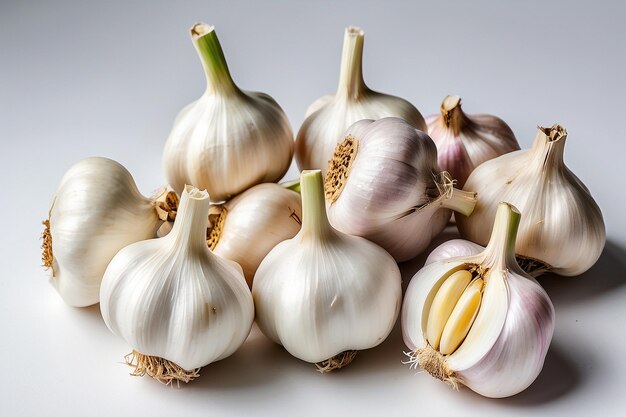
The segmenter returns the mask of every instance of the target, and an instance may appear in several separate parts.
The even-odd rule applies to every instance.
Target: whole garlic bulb
[[[391,116],[400,117],[419,130],[426,131],[426,124],[420,112],[409,102],[401,98],[373,91],[368,88],[363,80],[362,63],[364,32],[358,27],[349,27],[345,29],[339,84],[336,94],[324,96],[311,104],[306,114],[306,118],[297,135],[295,156],[299,169],[322,169],[324,174],[337,144],[343,140],[342,135],[349,126],[362,119],[378,119]]]
[[[141,195],[131,175],[121,164],[107,158],[91,157],[76,163],[65,173],[53,197],[48,219],[44,221],[45,228],[42,260],[45,267],[50,268],[52,272],[51,282],[68,305],[79,307],[88,306],[99,302],[100,283],[108,263],[120,249],[132,243],[154,237],[157,229],[168,216],[165,205]],[[173,197],[166,193],[167,198]]]
[[[241,265],[248,285],[251,286],[254,275],[261,262],[274,246],[284,240],[294,237],[300,229],[301,223],[301,200],[299,194],[280,185],[269,183],[257,185],[221,205],[214,205],[209,209],[210,230],[207,240],[209,248],[217,255],[234,261]]]
[[[406,292],[402,314],[402,328],[404,341],[409,348],[410,365],[421,367],[432,375],[456,388],[460,383],[484,396],[498,398],[514,395],[528,387],[540,373],[554,332],[555,316],[553,305],[543,288],[516,264],[514,249],[520,213],[508,203],[501,203],[498,207],[491,239],[484,250],[470,255],[434,261],[424,267],[413,277]]]
[[[531,149],[510,153],[484,163],[471,174],[465,185],[465,189],[478,192],[479,198],[472,217],[455,216],[462,237],[482,245],[486,244],[498,201],[507,201],[519,208],[523,215],[515,250],[519,257],[524,259],[525,269],[534,274],[546,270],[565,276],[579,275],[595,264],[603,249],[606,237],[602,213],[587,188],[566,166],[563,159],[567,131],[557,124],[549,128],[540,128]]]
[[[179,193],[185,184],[207,189],[213,201],[222,201],[245,190],[258,183],[278,181],[285,173],[290,165],[294,147],[293,134],[287,117],[278,104],[267,94],[240,90],[232,80],[218,39],[213,27],[198,22],[191,30],[191,35],[203,65],[207,79],[207,89],[201,98],[185,107],[178,115],[164,149],[163,159],[165,171],[169,182]]]
[[[399,269],[391,256],[380,247],[362,238],[341,233],[331,227],[326,216],[321,171],[303,171],[301,178],[302,200],[303,209],[302,228],[294,238],[279,243],[261,263],[254,278],[252,290],[257,313],[257,323],[264,334],[277,343],[282,344],[289,353],[302,360],[317,364],[320,371],[325,372],[344,366],[351,362],[357,350],[367,349],[378,345],[388,336],[396,320],[401,300],[401,283]]]
[[[449,172],[456,181],[458,186],[462,188],[471,172],[479,165],[486,161],[507,153],[521,149],[514,134],[508,125],[498,117],[485,114],[467,115],[461,108],[461,99],[457,96],[446,96],[441,105],[441,114],[427,116],[428,133],[435,143],[438,151],[438,162],[441,169]]]
[[[325,179],[325,187],[330,223],[337,229],[345,233],[364,237],[383,247],[398,261],[411,259],[423,251],[434,237],[444,229],[451,216],[451,209],[470,215],[476,201],[475,194],[454,189],[449,174],[440,172],[437,163],[437,153],[435,145],[427,135],[399,118],[385,118],[377,121],[361,120],[350,127],[346,132],[342,143],[338,144]]]
[[[164,383],[175,381],[187,382],[198,376],[198,368],[231,355],[242,345],[250,331],[254,317],[254,305],[240,266],[235,262],[221,258],[211,253],[206,244],[206,227],[209,205],[208,193],[186,185],[172,231],[165,237],[135,243],[124,248],[113,259],[106,270],[101,287],[101,310],[104,321],[111,331],[125,340],[133,349],[135,375],[147,374]]]

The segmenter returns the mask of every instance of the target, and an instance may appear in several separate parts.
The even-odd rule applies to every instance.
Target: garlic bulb
[[[486,114],[468,115],[461,108],[461,99],[457,96],[446,96],[441,105],[441,114],[427,117],[428,133],[435,143],[438,151],[438,162],[441,169],[448,171],[457,182],[458,187],[462,188],[469,175],[477,166],[486,161],[507,153],[521,149],[514,134],[508,125],[498,117]]]
[[[497,202],[507,201],[519,208],[523,215],[516,245],[516,252],[523,260],[523,268],[535,275],[546,270],[565,276],[579,275],[594,265],[603,250],[606,236],[602,213],[586,187],[564,164],[563,155],[567,132],[559,124],[549,128],[540,128],[531,149],[510,153],[484,163],[471,174],[465,185],[465,189],[478,192],[479,200],[471,217],[455,216],[462,237],[482,245],[486,244],[491,228]]]
[[[411,366],[419,366],[435,377],[455,387],[461,384],[484,396],[498,398],[514,395],[524,390],[535,380],[542,368],[554,330],[555,322],[554,308],[547,294],[535,280],[523,272],[516,262],[514,250],[520,213],[508,203],[501,203],[498,207],[492,235],[486,249],[476,254],[440,260],[428,264],[413,277],[406,292],[402,315],[403,338],[408,347]]]
[[[299,194],[280,185],[269,183],[254,186],[243,193],[223,204],[211,206],[209,213],[209,217],[211,225],[207,241],[209,247],[216,255],[240,263],[249,286],[260,263],[273,247],[281,241],[292,238],[300,230],[301,220],[301,203]]]
[[[444,229],[451,216],[451,209],[470,215],[476,200],[475,194],[454,189],[449,174],[438,172],[436,146],[427,135],[399,118],[385,118],[377,121],[362,120],[354,124],[346,131],[343,141],[337,147],[326,176],[325,187],[330,223],[337,229],[345,233],[364,237],[383,247],[398,261],[411,259],[423,251],[434,237]]]
[[[101,289],[101,310],[104,321],[111,331],[125,340],[133,349],[133,357],[126,362],[135,366],[135,375],[147,374],[164,383],[186,382],[198,376],[198,368],[231,355],[242,345],[250,331],[254,317],[254,305],[240,266],[236,263],[213,255],[206,245],[206,227],[209,205],[208,193],[186,185],[172,231],[165,237],[135,243],[124,248],[110,262],[103,279]]]
[[[93,157],[78,162],[65,173],[53,197],[48,219],[43,222],[45,226],[42,259],[44,266],[52,271],[51,282],[66,303],[72,306],[83,307],[98,303],[100,283],[108,263],[121,248],[138,241],[153,238],[163,220],[172,219],[176,209],[177,197],[174,193],[164,191],[151,200],[141,195],[130,173],[120,164],[107,158]]]
[[[293,238],[279,243],[261,263],[254,278],[252,290],[257,313],[257,323],[264,334],[277,343],[282,344],[291,355],[308,362],[316,363],[321,373],[348,365],[358,350],[367,349],[382,343],[392,329],[398,314],[401,300],[401,282],[399,269],[392,257],[380,247],[362,238],[341,233],[331,227],[326,216],[321,171],[303,171],[301,178],[303,214],[301,231]]]
[[[336,94],[325,96],[312,103],[306,114],[306,118],[298,133],[296,141],[296,161],[300,169],[321,169],[325,173],[336,146],[343,139],[342,135],[349,126],[362,119],[377,119],[390,116],[400,117],[419,130],[426,131],[426,124],[421,114],[414,106],[404,99],[370,90],[363,81],[362,63],[364,32],[356,27],[349,27],[345,29],[339,84]]]
[[[200,99],[185,107],[178,115],[164,149],[164,168],[170,184],[180,192],[185,184],[207,189],[213,201],[223,201],[258,183],[278,181],[286,172],[291,162],[294,144],[292,130],[285,114],[278,104],[267,94],[240,90],[232,80],[218,39],[213,27],[198,22],[191,30],[191,35],[203,65],[207,80],[207,89]]]

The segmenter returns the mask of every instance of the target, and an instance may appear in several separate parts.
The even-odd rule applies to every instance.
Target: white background
[[[152,1],[66,2],[1,1],[0,10],[0,172],[3,179],[0,298],[0,415],[102,416],[179,415],[481,415],[550,415],[625,414],[626,332],[624,181],[626,176],[624,128],[626,9],[618,2],[451,2],[341,2],[187,2],[184,6]],[[147,195],[165,181],[161,168],[161,151],[177,110],[203,93],[204,77],[187,29],[198,19],[215,24],[234,78],[242,88],[268,92],[284,107],[296,131],[307,107],[314,99],[336,89],[344,26],[359,25],[366,31],[364,66],[365,79],[373,89],[406,97],[426,115],[435,112],[446,93],[462,95],[465,111],[497,114],[510,124],[523,147],[530,146],[537,125],[560,123],[569,130],[565,162],[587,185],[604,212],[608,237],[605,251],[595,267],[579,278],[542,278],[558,312],[556,331],[542,374],[528,390],[510,399],[487,400],[466,389],[456,392],[425,374],[417,374],[402,363],[404,348],[398,327],[381,347],[360,353],[351,366],[333,375],[318,375],[313,366],[296,360],[255,330],[236,355],[202,369],[201,379],[180,389],[171,389],[149,379],[131,378],[121,360],[130,347],[107,330],[96,307],[81,309],[67,307],[47,282],[47,275],[40,266],[40,221],[46,217],[49,201],[63,173],[79,159],[96,154],[116,159],[131,171],[140,189]],[[402,266],[405,284],[420,266],[420,259]],[[298,176],[293,165],[287,177]]]

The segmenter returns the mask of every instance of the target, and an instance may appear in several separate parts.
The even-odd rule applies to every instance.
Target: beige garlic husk
[[[209,247],[216,255],[235,261],[241,265],[248,285],[251,286],[254,275],[259,265],[272,248],[282,241],[294,237],[300,229],[302,212],[300,195],[280,185],[269,183],[254,186],[224,204],[210,206],[209,215],[210,224],[207,237],[207,243]]]
[[[440,251],[412,278],[405,296],[402,314],[402,329],[411,367],[420,367],[436,378],[456,388],[461,384],[486,397],[500,398],[515,395],[528,387],[540,373],[554,332],[555,314],[553,305],[543,288],[517,264],[515,256],[515,240],[521,213],[508,203],[499,203],[492,233],[487,248],[478,248],[456,242],[443,243],[449,247]],[[446,254],[465,252],[465,255],[449,258]]]
[[[414,127],[425,132],[426,124],[420,112],[410,103],[404,99],[370,90],[364,82],[362,68],[364,33],[359,27],[348,27],[345,31],[339,82],[337,92],[333,95],[324,96],[312,103],[306,113],[306,118],[297,135],[295,156],[299,169],[321,169],[324,174],[337,144],[343,140],[343,134],[350,125],[362,119],[378,119],[391,116],[402,118]]]
[[[508,125],[501,119],[495,116],[486,114],[467,114],[462,110],[460,96],[446,96],[441,105],[440,114],[432,115],[426,118],[428,133],[437,146],[439,167],[443,170],[448,171],[457,182],[458,187],[462,188],[471,172],[478,166],[484,162],[504,154],[521,149],[514,134]]]
[[[498,201],[507,201],[515,205],[523,214],[515,250],[524,268],[534,276],[549,270],[559,275],[572,276],[581,274],[593,266],[602,252],[606,237],[605,227],[601,211],[585,185],[566,166],[563,159],[564,149],[567,133],[563,127],[555,125],[550,128],[540,127],[531,149],[513,152],[484,163],[471,174],[465,185],[466,190],[477,191],[479,198],[472,217],[455,216],[462,238],[484,245],[488,239]]]
[[[443,230],[450,219],[453,209],[469,216],[476,202],[475,193],[461,191],[453,187],[453,180],[447,172],[441,172],[437,164],[437,153],[435,145],[428,135],[399,118],[384,118],[379,120],[362,120],[354,124],[345,132],[343,141],[337,145],[325,179],[325,188],[329,219],[333,227],[345,233],[364,237],[383,247],[398,261],[404,261],[419,255],[429,244],[431,240]]]
[[[156,231],[163,222],[174,220],[178,198],[174,192],[163,188],[151,198],[144,197],[139,191],[130,173],[120,164],[107,158],[91,157],[76,163],[64,175],[53,197],[48,216],[44,223],[42,262],[44,266],[51,270],[51,282],[66,303],[77,308],[99,303],[99,293],[102,277],[109,262],[118,251],[131,243],[155,237]]]
[[[176,191],[180,192],[186,183],[208,190],[212,201],[223,201],[259,183],[279,181],[291,164],[294,144],[293,135],[288,119],[279,105],[268,94],[240,90],[235,84],[230,75],[224,55],[213,27],[199,22],[191,28],[191,36],[203,65],[207,80],[207,89],[200,99],[186,106],[178,115],[165,146],[163,157],[164,169],[169,182]]]

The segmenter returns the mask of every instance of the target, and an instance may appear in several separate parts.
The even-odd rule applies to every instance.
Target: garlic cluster
[[[467,115],[461,108],[461,99],[457,96],[446,96],[441,105],[441,114],[427,117],[428,134],[436,144],[438,153],[438,162],[441,169],[449,172],[456,181],[458,186],[462,188],[471,172],[479,165],[486,161],[507,153],[521,149],[514,134],[508,125],[498,117],[485,114]]]
[[[555,318],[554,308],[547,294],[538,283],[518,266],[515,257],[515,240],[521,214],[508,203],[499,203],[491,237],[485,250],[472,249],[470,245],[442,251],[414,276],[406,292],[402,314],[402,328],[404,341],[409,348],[409,364],[419,366],[435,377],[455,387],[461,384],[484,396],[498,398],[514,395],[528,387],[540,373],[554,332]],[[445,253],[471,252],[460,257],[446,258]],[[458,243],[443,243],[449,247]]]
[[[447,173],[438,171],[436,148],[432,140],[425,134],[399,118],[385,118],[378,120],[362,120],[352,125],[345,133],[343,141],[337,145],[325,179],[325,189],[328,206],[328,216],[333,227],[345,233],[364,237],[383,247],[398,261],[411,259],[423,251],[434,237],[445,228],[453,209],[469,216],[476,201],[475,193],[461,191],[453,188],[453,181]]]
[[[472,217],[455,216],[462,237],[482,245],[487,242],[495,214],[496,206],[499,201],[507,201],[519,208],[523,215],[515,249],[525,269],[534,274],[547,270],[565,276],[579,275],[594,265],[603,250],[606,236],[602,213],[587,188],[564,164],[563,155],[567,132],[559,124],[548,128],[540,128],[531,149],[510,153],[484,163],[471,174],[465,185],[466,190],[477,191],[479,198]]]
[[[207,189],[213,201],[223,201],[258,183],[278,181],[286,172],[291,162],[294,144],[292,130],[285,114],[278,104],[267,94],[240,90],[232,80],[218,39],[213,27],[198,22],[191,30],[191,35],[205,70],[208,88],[201,98],[185,107],[177,117],[164,149],[163,159],[165,171],[169,182],[179,193],[185,184]]]
[[[347,365],[354,357],[356,351],[377,346],[388,336],[396,320],[401,300],[401,282],[399,269],[391,256],[381,248],[363,238],[344,234],[332,228],[327,221],[321,171],[303,171],[301,178],[302,200],[303,211],[302,228],[294,238],[279,243],[261,263],[254,278],[252,290],[256,308],[258,325],[264,334],[277,343],[282,344],[289,353],[302,360],[317,364],[320,371],[324,372]]]
[[[311,104],[306,114],[306,118],[297,135],[295,156],[299,169],[321,169],[325,173],[336,146],[343,139],[342,135],[349,126],[362,119],[376,119],[392,116],[402,118],[419,130],[426,131],[426,124],[421,114],[414,106],[404,99],[370,90],[363,81],[362,63],[364,32],[356,27],[348,27],[345,31],[339,82],[336,94],[324,96]]]
[[[135,375],[147,374],[164,383],[176,381],[186,382],[198,376],[198,368],[231,355],[242,345],[250,331],[254,317],[254,305],[240,266],[235,262],[218,257],[209,250],[206,244],[206,227],[209,205],[208,193],[186,185],[172,231],[165,237],[135,243],[124,248],[112,259],[102,280],[101,293],[101,310],[104,321],[111,331],[125,340],[133,349],[133,358],[128,362],[136,366]]]
[[[173,192],[165,191],[151,199],[141,195],[130,173],[120,164],[107,158],[91,157],[76,163],[64,175],[53,197],[48,217],[45,223],[42,263],[52,271],[51,282],[68,305],[82,307],[98,303],[101,278],[109,262],[120,249],[132,243],[154,237],[157,230],[164,220],[171,220],[175,214],[177,197]]]

